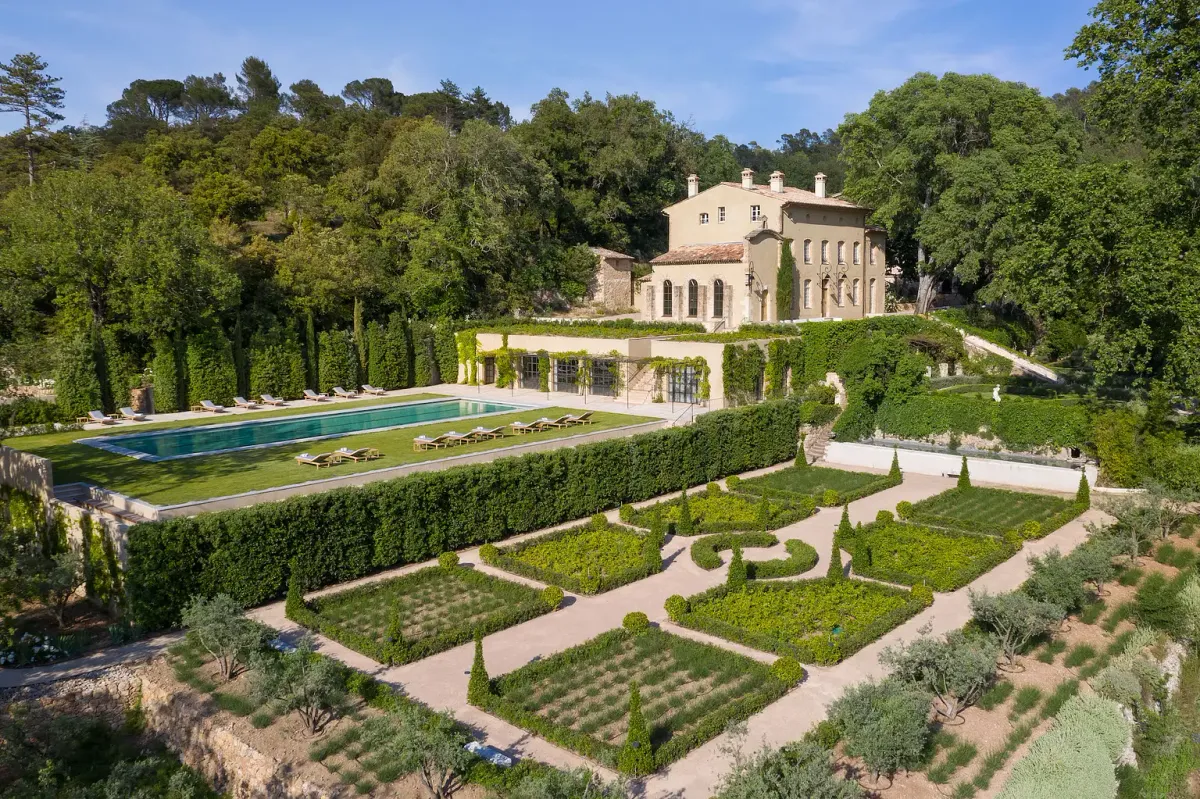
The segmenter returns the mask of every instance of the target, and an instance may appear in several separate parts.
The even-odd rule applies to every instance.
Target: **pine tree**
[[[1086,472],[1082,472],[1079,485],[1076,496],[1076,502],[1090,508],[1090,487],[1087,478]]]
[[[837,539],[835,538],[832,548],[829,565],[827,571],[827,577],[831,579],[842,579],[845,575],[843,564],[841,557],[841,549]]]
[[[640,697],[637,681],[630,683],[629,718],[626,739],[618,758],[618,769],[623,774],[631,776],[642,776],[651,773],[654,768],[654,761],[649,730],[642,715]]]
[[[969,489],[971,485],[970,477],[968,469],[968,465],[966,455],[962,456],[962,461],[960,473],[958,477],[957,487],[960,489]]]
[[[889,472],[889,477],[895,480],[902,480],[902,475],[898,458],[898,451],[894,446],[893,451],[893,458]]]
[[[737,546],[734,546],[727,577],[727,586],[732,591],[740,590],[746,587],[748,576],[747,567],[743,559],[741,548]]]
[[[482,635],[477,632],[475,636],[475,651],[469,679],[467,697],[468,702],[473,705],[480,706],[486,705],[490,692],[490,681],[485,667],[482,640]]]
[[[686,487],[682,493],[680,504],[680,517],[676,527],[678,534],[685,536],[691,536],[694,532],[694,525],[690,510],[689,502]]]
[[[34,53],[16,54],[8,64],[0,64],[0,112],[15,112],[22,116],[24,124],[14,132],[22,140],[26,158],[28,182],[32,187],[35,179],[35,162],[34,155],[36,138],[46,135],[51,124],[64,118],[55,111],[62,108],[65,92],[57,85],[61,79],[45,74],[48,65]]]

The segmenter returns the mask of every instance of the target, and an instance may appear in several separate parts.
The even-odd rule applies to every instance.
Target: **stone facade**
[[[634,306],[633,269],[633,257],[600,247],[591,247],[592,252],[597,256],[599,263],[585,299],[587,303],[598,309],[611,312],[625,312]]]

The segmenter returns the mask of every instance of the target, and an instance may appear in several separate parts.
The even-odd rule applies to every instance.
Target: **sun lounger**
[[[434,437],[430,437],[423,435],[413,438],[413,443],[414,451],[422,451],[434,448],[442,448],[448,446],[449,443],[445,435],[441,435]]]
[[[103,425],[110,424],[115,424],[116,420],[106,415],[101,411],[97,410],[93,410],[88,412],[87,416],[78,417],[77,421],[80,423],[98,423]]]
[[[304,395],[306,399],[314,401],[325,401],[329,399],[328,395],[324,393],[317,393],[310,389],[304,389]]]
[[[380,457],[378,449],[370,447],[365,447],[352,450],[346,447],[342,447],[335,451],[335,454],[343,458],[355,461],[365,460],[372,460]]]
[[[545,429],[545,424],[543,420],[527,423],[519,421],[512,422],[509,426],[516,432],[521,434],[539,431]]]
[[[196,406],[193,406],[193,410],[204,411],[215,413],[220,413],[225,411],[225,407],[208,400],[202,400],[200,404]]]
[[[473,429],[468,433],[478,440],[502,438],[506,436],[505,430],[503,426],[496,427],[490,429],[480,426]]]
[[[387,392],[383,388],[372,386],[368,384],[364,384],[362,387],[363,392],[373,395],[383,395]]]
[[[255,409],[259,407],[258,404],[248,400],[240,396],[235,396],[234,401],[236,407],[250,409]]]
[[[342,386],[336,386],[331,390],[336,396],[344,398],[355,398],[358,396],[357,392],[345,390]]]
[[[594,412],[592,411],[588,411],[578,415],[570,415],[565,417],[568,424],[583,424],[581,425],[591,424],[591,417]]]
[[[326,466],[331,466],[337,463],[342,459],[338,453],[322,453],[314,455],[307,453],[302,453],[294,458],[297,463],[317,466],[318,468]]]
[[[122,407],[120,411],[122,418],[128,419],[134,421],[146,421],[146,416],[136,411],[130,407]]]
[[[269,394],[261,394],[261,400],[263,404],[274,406],[283,406],[286,404],[284,400],[279,398],[276,398]]]
[[[560,428],[570,426],[573,416],[568,414],[561,416],[557,419],[553,420],[543,417],[537,420],[537,423],[541,423],[545,427],[551,427]]]
[[[449,444],[458,445],[469,443],[474,440],[474,436],[471,433],[461,434],[454,431],[449,431],[443,436]]]

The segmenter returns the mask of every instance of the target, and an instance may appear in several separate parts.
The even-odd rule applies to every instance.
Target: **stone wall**
[[[54,486],[51,462],[47,459],[22,451],[0,445],[0,485],[6,485],[39,497],[45,500],[53,496]]]
[[[142,689],[142,679],[135,670],[124,666],[118,666],[64,680],[17,688],[0,690],[0,709],[15,704],[24,704],[41,708],[49,712],[99,718],[111,726],[118,727],[124,724],[127,711],[135,705]]]

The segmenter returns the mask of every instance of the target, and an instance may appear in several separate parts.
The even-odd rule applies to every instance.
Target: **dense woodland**
[[[595,262],[584,245],[607,246],[647,260],[667,248],[665,206],[685,195],[685,175],[697,171],[703,186],[736,178],[742,168],[785,171],[792,185],[808,186],[817,170],[831,175],[832,189],[876,209],[873,219],[889,229],[889,256],[919,287],[918,310],[927,310],[936,290],[950,285],[974,302],[985,319],[1018,325],[1047,359],[1076,356],[1096,383],[1144,385],[1159,377],[1179,392],[1200,393],[1200,120],[1195,111],[1200,78],[1196,20],[1170,3],[1103,0],[1065,53],[1098,72],[1096,83],[1052,98],[988,75],[918,74],[849,116],[836,131],[786,133],[772,149],[703,135],[638,95],[572,98],[555,88],[518,123],[504,103],[445,81],[434,91],[404,96],[382,77],[356,80],[334,93],[305,78],[286,85],[260,58],[247,57],[232,82],[221,75],[137,79],[110,104],[104,126],[62,125],[67,102],[52,68],[32,53],[0,65],[0,111],[14,112],[22,126],[0,143],[0,355],[13,376],[58,378],[80,405],[112,407],[151,370],[174,368],[180,377],[166,393],[186,397],[188,364],[221,363],[238,389],[319,382],[322,336],[358,359],[360,378],[368,374],[370,323],[406,353],[404,381],[416,382],[413,354],[435,346],[431,330],[467,319],[559,309],[582,295]],[[287,352],[285,373],[253,384],[254,363],[276,363]]]

